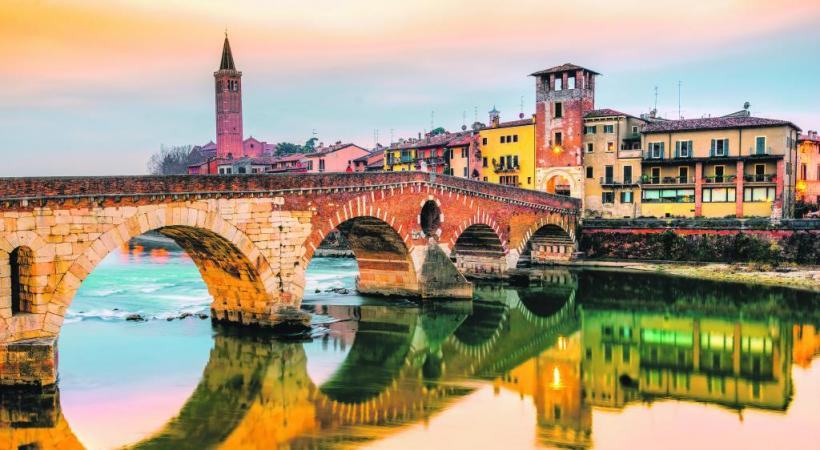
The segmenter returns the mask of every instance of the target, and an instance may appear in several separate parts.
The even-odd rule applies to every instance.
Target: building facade
[[[308,172],[313,173],[340,172],[352,172],[354,168],[353,160],[370,154],[369,150],[352,143],[343,143],[339,141],[332,145],[328,146],[320,145],[315,152],[306,154],[303,160]]]
[[[797,144],[799,128],[787,121],[752,117],[745,115],[731,115],[713,118],[661,121],[647,124],[643,129],[641,183],[642,187],[641,212],[643,216],[658,217],[770,217],[777,218],[791,215],[794,199]]]
[[[500,113],[494,109],[490,113],[490,125],[478,130],[478,141],[481,157],[480,179],[488,182],[531,189],[535,189],[536,166],[535,128],[533,118],[504,122],[500,122]]]
[[[584,190],[584,207],[586,216],[605,218],[630,218],[640,216],[641,134],[645,121],[625,113],[609,109],[601,109],[587,112],[584,118],[583,140]]]
[[[812,130],[800,136],[799,141],[796,193],[797,200],[809,204],[816,205],[820,204],[820,139],[817,135],[817,132]]]
[[[449,175],[477,180],[481,180],[481,153],[478,142],[478,137],[471,133],[463,133],[461,137],[455,138],[447,145],[449,164]]]

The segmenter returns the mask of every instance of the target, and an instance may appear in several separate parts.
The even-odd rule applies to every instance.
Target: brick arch
[[[52,300],[48,308],[43,329],[46,334],[57,334],[62,323],[64,314],[71,303],[80,285],[102,260],[114,250],[132,238],[150,231],[157,231],[173,239],[191,256],[214,299],[211,309],[214,319],[246,323],[254,319],[264,323],[264,317],[273,312],[274,303],[281,298],[277,289],[279,282],[266,258],[246,235],[232,224],[219,216],[217,212],[188,206],[170,206],[136,214],[104,233],[88,245],[56,283]]]
[[[508,245],[509,243],[509,238],[505,230],[494,220],[492,216],[477,209],[473,216],[463,220],[450,236],[448,243],[451,249],[455,249],[455,244],[465,231],[472,226],[477,225],[484,225],[490,228],[497,236],[501,244],[505,254],[509,251]]]
[[[566,260],[571,259],[572,252],[575,247],[575,235],[574,222],[559,214],[551,214],[535,221],[526,231],[522,236],[521,240],[515,248],[515,252],[510,252],[514,257],[509,260],[510,267],[516,267],[521,257],[526,254],[530,247],[531,243],[539,231],[544,230],[548,227],[560,230],[559,236],[563,233],[564,237],[554,246],[548,246],[548,249],[555,248],[556,252],[552,252],[544,257],[549,260]]]
[[[534,234],[540,229],[546,226],[552,225],[556,226],[562,230],[568,235],[570,239],[575,240],[575,231],[573,226],[572,228],[565,218],[558,214],[551,214],[548,216],[540,218],[527,228],[527,231],[524,233],[521,242],[514,248],[521,254],[526,248]]]

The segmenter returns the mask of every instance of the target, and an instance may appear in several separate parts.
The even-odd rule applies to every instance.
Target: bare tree
[[[161,145],[159,152],[152,155],[147,165],[149,173],[155,175],[171,175],[186,174],[188,165],[197,162],[192,160],[192,145],[170,146]]]

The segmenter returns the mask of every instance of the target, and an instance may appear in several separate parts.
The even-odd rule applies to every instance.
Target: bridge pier
[[[0,343],[0,386],[14,386],[39,388],[54,385],[57,380],[57,337],[42,338],[30,339],[13,342]]]

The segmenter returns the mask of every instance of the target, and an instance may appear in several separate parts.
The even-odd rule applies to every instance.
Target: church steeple
[[[228,38],[226,31],[225,36],[220,66],[218,70],[236,70]]]

